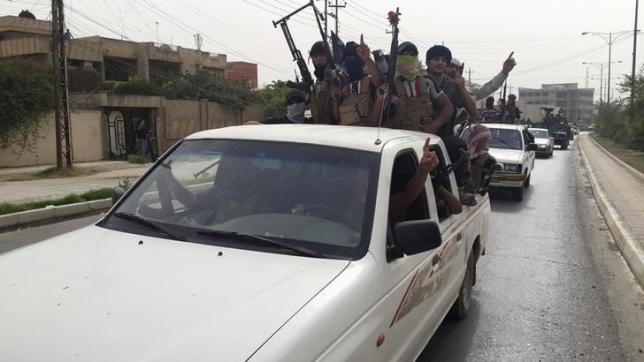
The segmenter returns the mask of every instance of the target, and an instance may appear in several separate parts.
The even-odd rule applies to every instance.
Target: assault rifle
[[[397,98],[397,95],[395,79],[397,58],[398,42],[399,29],[398,27],[400,15],[399,8],[396,8],[396,11],[389,11],[388,15],[388,19],[392,29],[391,33],[392,35],[392,39],[389,56],[389,59],[386,76],[386,80],[388,87],[388,94],[384,99],[379,122],[379,126],[382,126],[383,122],[383,117],[386,115],[388,121],[393,111],[394,103]]]
[[[507,88],[507,79],[506,82],[504,84],[502,96],[503,101],[500,115],[500,121],[501,123],[505,123],[506,110],[507,104],[506,94]]]
[[[296,81],[298,83],[288,82],[289,87],[294,88],[298,88],[306,92],[310,98],[314,83],[311,74],[308,69],[307,65],[300,51],[296,46],[293,39],[287,22],[290,17],[308,6],[308,4],[279,20],[272,22],[275,28],[279,24],[282,30],[294,61],[297,63],[302,78],[302,82]]]

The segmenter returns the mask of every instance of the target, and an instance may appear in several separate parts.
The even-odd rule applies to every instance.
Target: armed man
[[[378,118],[373,110],[374,100],[372,96],[375,92],[375,88],[379,86],[382,82],[377,66],[370,55],[370,50],[361,34],[360,44],[351,41],[345,45],[342,56],[342,60],[350,79],[349,83],[343,87],[342,97],[340,105],[340,123],[346,125],[361,125],[376,126],[378,123]]]
[[[330,53],[323,41],[319,41],[313,44],[309,53],[315,69],[314,72],[316,79],[313,92],[311,96],[310,108],[314,122],[318,124],[340,124],[340,114],[339,107],[341,99],[341,90],[332,82],[327,78],[330,74],[327,69],[330,63]]]

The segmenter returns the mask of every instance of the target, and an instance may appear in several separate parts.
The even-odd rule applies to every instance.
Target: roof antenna
[[[388,19],[392,29],[391,31],[392,37],[390,52],[390,58],[388,63],[387,76],[387,88],[388,93],[383,98],[383,102],[380,113],[380,117],[378,127],[377,138],[374,143],[375,145],[379,145],[383,142],[380,138],[380,132],[382,127],[383,117],[386,108],[386,113],[388,117],[390,114],[390,107],[392,102],[396,96],[395,82],[394,80],[396,69],[396,63],[398,43],[398,37],[399,31],[398,24],[400,15],[399,8],[396,8],[396,11],[389,11],[388,15]],[[382,88],[378,91],[384,91]]]

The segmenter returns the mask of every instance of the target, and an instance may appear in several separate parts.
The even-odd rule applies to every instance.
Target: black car
[[[560,131],[558,132],[554,132],[553,134],[554,140],[554,144],[560,146],[560,149],[565,150],[568,148],[569,142],[569,138],[567,132],[564,132]]]

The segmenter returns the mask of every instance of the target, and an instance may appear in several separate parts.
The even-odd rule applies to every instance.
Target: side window
[[[392,173],[390,195],[391,200],[390,207],[402,207],[400,214],[403,219],[393,220],[390,219],[390,224],[397,222],[413,220],[429,219],[429,211],[424,184],[421,192],[408,206],[404,203],[399,203],[393,204],[393,199],[401,200],[399,196],[408,191],[406,188],[408,182],[412,179],[416,172],[418,165],[417,157],[413,151],[409,150],[398,155],[395,160]],[[390,216],[392,215],[390,209]]]
[[[431,147],[432,151],[436,152],[440,162],[436,169],[432,171],[433,185],[435,187],[442,187],[453,194],[452,185],[450,181],[450,173],[446,167],[447,163],[441,148],[437,145]],[[449,209],[443,200],[435,196],[437,190],[434,190],[439,222],[441,222],[451,216]]]

